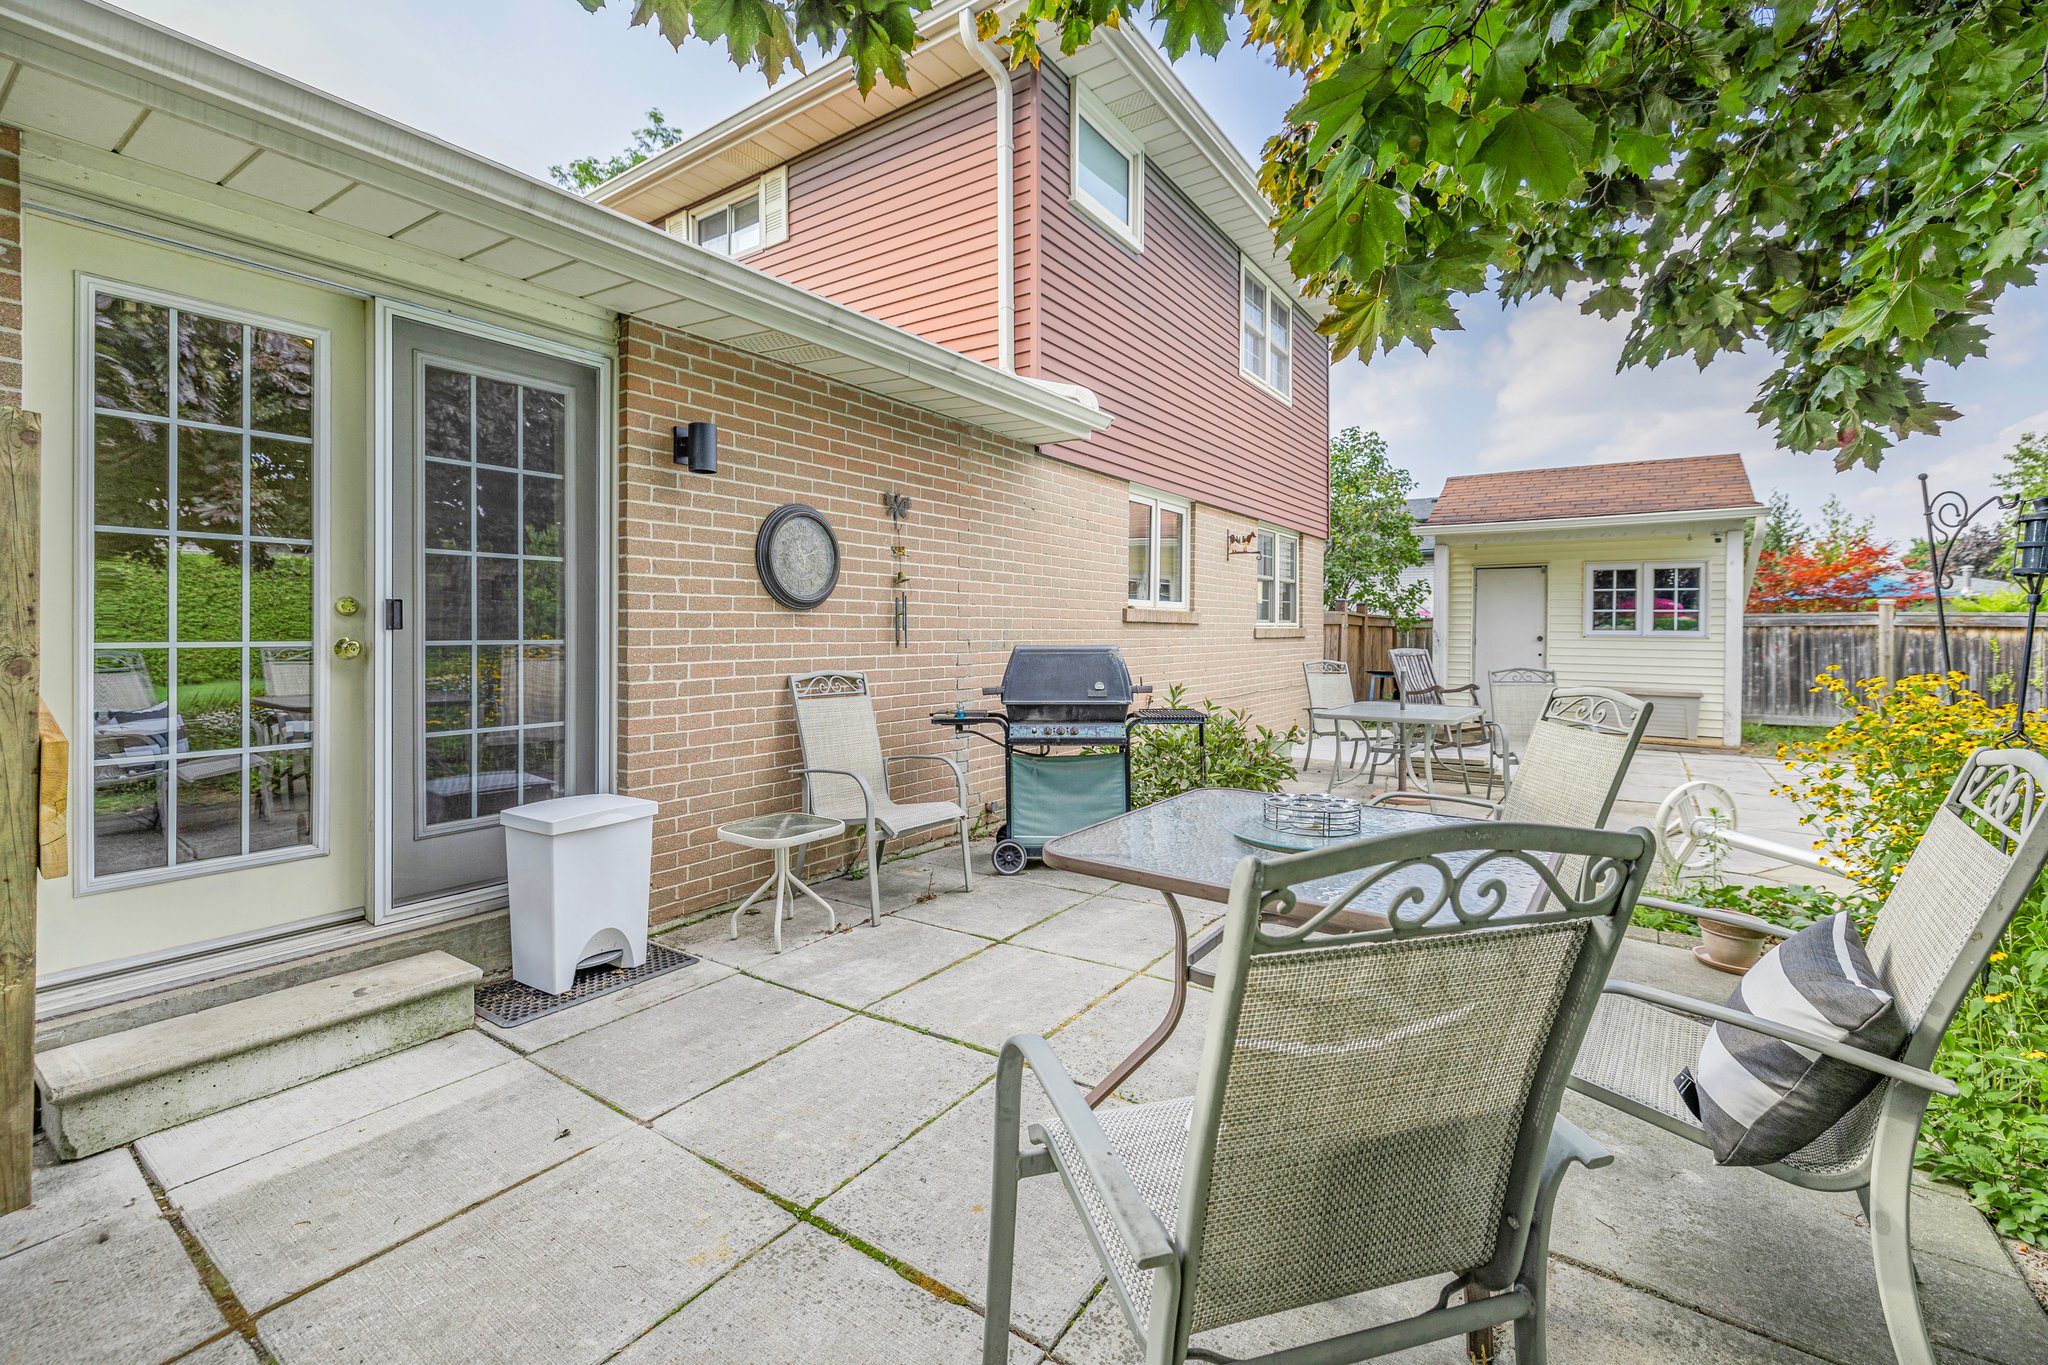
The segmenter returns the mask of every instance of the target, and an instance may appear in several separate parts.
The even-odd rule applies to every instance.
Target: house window
[[[1269,529],[1260,529],[1257,533],[1257,565],[1258,599],[1256,620],[1259,625],[1293,626],[1299,623],[1299,578],[1300,570],[1299,537],[1290,533]]]
[[[1142,248],[1143,160],[1141,144],[1112,117],[1084,88],[1074,88],[1072,131],[1071,200],[1075,207],[1133,248]]]
[[[1164,495],[1133,491],[1128,504],[1127,543],[1127,599],[1134,606],[1181,608],[1187,605],[1186,576],[1189,508],[1186,502]]]
[[[315,505],[322,379],[320,339],[285,326],[121,289],[91,291],[90,448],[84,475],[92,569],[82,605],[91,643],[85,704],[92,741],[90,829],[84,873],[88,883],[147,881],[318,851],[321,774],[315,767],[321,688],[314,663]]]
[[[1245,263],[1241,267],[1241,373],[1285,400],[1291,397],[1292,308],[1288,295]]]
[[[1587,566],[1587,633],[1593,635],[1703,635],[1707,630],[1706,566],[1698,563],[1596,564]]]
[[[670,220],[669,231],[684,234],[701,247],[735,259],[787,240],[787,169],[779,167],[748,185]]]

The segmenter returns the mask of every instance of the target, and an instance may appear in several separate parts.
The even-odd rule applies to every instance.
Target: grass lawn
[[[1780,744],[1813,742],[1825,735],[1830,727],[1818,725],[1772,725],[1745,722],[1742,727],[1742,747],[1745,752],[1775,758]]]

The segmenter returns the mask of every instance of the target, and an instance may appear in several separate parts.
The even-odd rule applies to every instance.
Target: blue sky
[[[1333,374],[1333,424],[1377,428],[1425,493],[1435,493],[1448,474],[1732,451],[1744,454],[1760,496],[1780,487],[1810,510],[1834,494],[1856,512],[1876,516],[1881,534],[1902,539],[1918,530],[1917,474],[1926,469],[1938,486],[1985,492],[2002,454],[2023,430],[2048,431],[2048,298],[2039,286],[2012,295],[1994,317],[1990,355],[1957,371],[1929,375],[1933,391],[1966,414],[1938,437],[1919,437],[1893,449],[1881,470],[1836,475],[1827,456],[1781,452],[1746,412],[1768,357],[1746,354],[1698,371],[1688,362],[1614,373],[1625,324],[1584,317],[1568,302],[1545,300],[1504,311],[1493,298],[1471,298],[1460,311],[1467,330],[1447,337],[1427,356],[1410,347],[1365,365],[1353,357]],[[581,154],[616,151],[650,105],[693,132],[758,98],[766,82],[732,66],[719,49],[692,43],[678,53],[650,31],[630,28],[625,0],[592,17],[570,0],[126,0],[134,12],[533,175]],[[1220,59],[1188,58],[1179,73],[1241,149],[1253,157],[1295,95],[1295,82],[1254,52],[1231,48]]]

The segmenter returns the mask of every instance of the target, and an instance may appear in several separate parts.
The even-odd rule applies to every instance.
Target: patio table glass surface
[[[1404,755],[1395,765],[1398,788],[1408,789],[1410,772],[1406,751],[1407,730],[1457,726],[1483,718],[1484,712],[1479,706],[1412,703],[1383,700],[1365,700],[1328,708],[1310,708],[1313,720],[1353,721],[1368,725],[1393,725],[1401,731],[1400,746]],[[1340,779],[1342,744],[1333,763],[1327,789],[1333,790]],[[1433,768],[1433,754],[1425,747],[1425,765]]]

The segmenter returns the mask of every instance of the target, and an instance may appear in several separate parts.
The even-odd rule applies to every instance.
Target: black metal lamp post
[[[2044,586],[2048,581],[2048,497],[2037,497],[2023,501],[2016,517],[2017,533],[2014,549],[2014,579],[2025,586],[2028,596],[2028,616],[2015,692],[2016,710],[2014,727],[2005,740],[2009,743],[2028,744],[2025,722],[2037,617]]]

